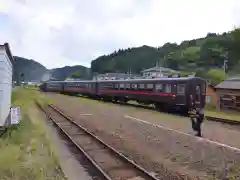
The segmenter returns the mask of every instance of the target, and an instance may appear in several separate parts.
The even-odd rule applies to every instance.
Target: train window
[[[155,90],[158,92],[162,92],[163,90],[163,85],[161,84],[156,84],[155,86]]]
[[[119,85],[117,84],[115,84],[115,89],[118,89]]]
[[[184,94],[185,92],[185,84],[178,84],[177,87],[177,93],[180,94]]]
[[[119,88],[120,86],[120,89],[124,89],[124,84],[120,84]]]
[[[145,88],[144,84],[139,84],[139,89],[144,89]]]
[[[106,89],[110,89],[114,87],[112,83],[107,83],[105,86]]]
[[[147,84],[147,87],[145,88],[149,89],[153,89],[153,84]]]
[[[126,89],[130,89],[131,85],[130,87],[130,84],[126,84]]]
[[[171,93],[171,84],[165,84],[165,92],[167,93]]]
[[[132,84],[132,89],[137,89],[137,84]]]

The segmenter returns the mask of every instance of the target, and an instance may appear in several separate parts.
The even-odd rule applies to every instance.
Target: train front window
[[[186,85],[184,84],[178,84],[177,87],[177,93],[180,94],[184,94],[185,93],[185,89]]]
[[[206,92],[206,84],[204,82],[201,87],[202,87],[202,93],[205,94]]]
[[[199,102],[200,101],[200,97],[201,93],[200,90],[200,86],[196,86],[196,101]]]

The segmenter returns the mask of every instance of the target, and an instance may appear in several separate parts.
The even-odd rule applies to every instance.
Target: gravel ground
[[[75,118],[80,123],[92,131],[101,138],[149,170],[159,174],[177,172],[190,175],[192,177],[198,177],[202,179],[238,179],[238,170],[240,173],[240,154],[227,148],[221,147],[202,141],[197,141],[195,137],[164,130],[160,128],[130,120],[123,117],[126,115],[146,120],[152,123],[159,124],[165,127],[176,129],[187,133],[191,133],[190,123],[184,118],[166,115],[161,115],[157,112],[146,110],[139,108],[132,108],[116,105],[103,103],[96,101],[65,96],[54,94],[48,94],[55,101],[59,108],[63,109],[65,112]],[[240,133],[239,129],[217,123],[209,122],[205,122],[204,129],[204,137],[240,148],[240,143],[236,138]]]

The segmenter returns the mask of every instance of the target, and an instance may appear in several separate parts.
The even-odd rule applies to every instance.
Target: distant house
[[[93,80],[119,80],[128,79],[132,79],[143,78],[139,75],[135,74],[117,73],[106,73],[104,74],[99,74],[93,77]]]
[[[148,78],[163,77],[169,76],[171,74],[178,74],[178,71],[173,70],[173,69],[162,67],[160,66],[158,62],[157,62],[156,66],[145,70],[141,71],[141,73],[144,78]]]
[[[240,78],[233,78],[224,81],[216,86],[215,87],[217,95],[217,106],[219,110],[240,110]]]
[[[79,78],[66,78],[65,81],[81,81],[85,79]]]

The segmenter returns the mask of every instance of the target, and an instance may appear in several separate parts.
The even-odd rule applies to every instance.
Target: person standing
[[[202,131],[201,127],[204,120],[204,112],[203,108],[198,108],[197,107],[196,112],[191,118],[192,125],[192,129],[196,132],[196,136],[201,137],[202,137]]]
[[[201,126],[204,120],[204,109],[202,108],[196,107],[196,104],[192,97],[193,96],[190,96],[192,104],[192,111],[194,111],[194,115],[190,117],[192,125],[192,127],[193,131],[197,132],[196,135],[196,136],[201,137],[202,137],[202,131]]]

